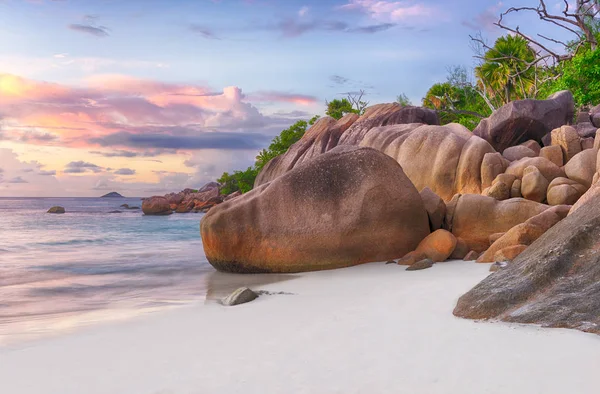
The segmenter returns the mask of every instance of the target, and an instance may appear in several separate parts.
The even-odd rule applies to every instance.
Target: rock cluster
[[[215,206],[222,203],[234,199],[242,194],[239,192],[235,192],[228,195],[222,195],[220,192],[221,185],[215,182],[210,182],[198,190],[186,189],[178,193],[170,193],[164,196],[155,196],[143,199],[142,210],[145,215],[169,215],[173,213],[206,212]]]
[[[337,268],[378,261],[407,265],[409,270],[425,269],[449,259],[494,263],[491,276],[462,298],[455,312],[459,316],[478,318],[498,317],[508,321],[540,322],[554,326],[568,326],[599,332],[600,297],[591,294],[594,284],[584,274],[600,282],[600,271],[593,257],[600,245],[594,239],[600,238],[600,203],[599,163],[600,135],[597,130],[600,117],[600,106],[579,114],[575,126],[573,95],[563,90],[544,100],[526,100],[511,102],[481,121],[473,133],[458,124],[440,125],[436,112],[423,108],[386,104],[369,107],[362,116],[348,115],[339,120],[323,117],[286,153],[268,162],[257,178],[253,192],[224,198],[212,189],[200,191],[202,203],[177,193],[157,199],[156,204],[168,212],[201,209],[207,204],[216,204],[201,221],[201,234],[208,261],[220,271],[246,273],[295,272]],[[575,305],[586,297],[590,299],[579,314],[562,311],[557,305]]]

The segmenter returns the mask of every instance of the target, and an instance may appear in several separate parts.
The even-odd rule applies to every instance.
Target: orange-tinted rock
[[[446,212],[446,205],[442,199],[427,187],[420,192],[420,194],[429,217],[430,228],[432,232],[433,231],[442,228]]]
[[[521,198],[522,196],[521,190],[522,182],[520,179],[515,179],[511,187],[510,193],[510,197],[513,198]]]
[[[487,188],[491,186],[494,179],[500,174],[504,173],[510,163],[498,152],[491,152],[485,154],[481,166],[481,176],[482,188]]]
[[[542,148],[538,142],[534,140],[529,140],[525,142],[521,144],[521,145],[526,147],[532,150],[538,157]]]
[[[464,239],[471,249],[480,252],[487,249],[489,245],[489,236],[495,233],[504,232],[549,208],[549,206],[521,198],[499,201],[492,198],[480,195],[468,194],[459,197],[454,204],[448,204],[447,219],[445,228],[449,230],[457,237]]]
[[[480,168],[485,154],[493,152],[493,148],[486,142],[479,138],[474,136],[463,126],[456,124],[450,124],[442,126],[414,124],[405,124],[379,127],[371,129],[364,137],[359,146],[374,148],[394,158],[401,166],[411,181],[419,190],[428,187],[445,201],[449,201],[455,193],[481,193],[481,177]]]
[[[472,250],[462,259],[465,261],[474,261],[479,257],[479,253],[476,252]]]
[[[409,266],[427,257],[425,255],[421,253],[417,253],[416,251],[411,251],[398,260],[397,263],[399,265],[404,265]]]
[[[340,138],[339,145],[350,145],[355,146],[359,145],[370,130],[377,127],[393,125],[417,123],[431,125],[439,125],[439,119],[436,111],[427,108],[410,106],[403,106],[397,103],[391,103],[387,104],[380,104],[372,106],[366,109],[364,113]]]
[[[393,159],[373,149],[349,147],[338,147],[233,200],[214,206],[203,218],[200,225],[202,241],[207,259],[217,270],[240,273],[297,272],[338,268],[370,262],[385,261],[397,258],[416,248],[421,240],[429,234],[428,216],[418,191]]]
[[[435,262],[441,262],[447,260],[454,250],[457,244],[457,238],[447,230],[441,229],[435,231],[423,239],[419,244],[415,251],[415,255],[423,255]]]
[[[530,245],[543,234],[567,215],[569,210],[569,206],[555,206],[529,219],[523,223],[516,225],[495,241],[491,245],[476,261],[481,263],[494,262],[494,257],[497,252],[505,248],[517,245]]]
[[[592,183],[593,177],[596,172],[596,166],[598,150],[593,149],[589,149],[581,152],[574,156],[564,167],[565,172],[567,177],[589,188]]]
[[[534,157],[538,156],[534,151],[525,146],[521,145],[516,145],[518,146],[513,146],[506,149],[502,152],[503,157],[512,162],[513,161],[519,160],[526,157]]]
[[[470,250],[468,245],[467,244],[464,240],[460,238],[456,238],[457,242],[454,250],[450,256],[450,259],[462,259],[467,255]]]
[[[194,209],[195,205],[194,201],[190,201],[188,202],[183,202],[177,206],[176,210],[174,211],[177,213],[186,213],[190,212]]]
[[[523,178],[525,168],[531,166],[536,167],[547,180],[550,181],[557,177],[564,177],[565,173],[564,170],[545,158],[539,157],[533,158],[525,158],[511,163],[506,170],[506,173],[514,175],[519,179]]]
[[[504,233],[506,232],[499,232],[501,233],[497,233],[491,234],[488,238],[490,246],[491,245],[497,240],[506,234]]]
[[[600,240],[600,205],[594,200],[590,200],[554,226],[532,244],[505,269],[489,276],[460,298],[454,312],[456,316],[474,319],[493,319],[516,323],[528,323],[546,327],[572,328],[600,334],[600,293],[598,289],[600,281],[600,266],[598,262],[598,240]]]
[[[585,150],[594,148],[594,137],[587,137],[581,139],[581,145],[583,150]]]
[[[485,190],[482,194],[499,200],[505,200],[510,198],[510,186],[502,182],[498,182]]]
[[[579,135],[574,127],[570,126],[562,126],[551,131],[552,145],[560,146],[563,153],[563,162],[566,163],[575,155],[582,151],[582,149]]]
[[[559,177],[561,178],[555,178],[550,184],[548,188],[547,197],[548,204],[552,206],[557,205],[574,205],[587,190],[587,188],[575,181],[565,178]]]
[[[521,194],[526,199],[538,202],[543,202],[546,198],[546,193],[548,188],[549,182],[535,166],[529,166],[524,171],[521,186]]]
[[[541,149],[539,156],[544,158],[550,161],[556,165],[556,166],[561,167],[564,165],[563,152],[561,146],[557,145],[551,145],[545,147]]]
[[[502,249],[496,252],[494,256],[494,262],[511,262],[523,252],[527,249],[528,245],[513,245],[515,246],[510,246]]]
[[[593,147],[600,150],[600,130],[599,128],[596,132],[594,140],[594,145]]]
[[[321,118],[310,127],[299,141],[292,145],[286,153],[276,157],[267,163],[258,175],[255,181],[255,187],[268,182],[284,174],[297,166],[310,161],[324,153],[334,148],[338,143],[341,136],[360,117],[356,114],[348,114],[338,120],[327,116]]]
[[[168,215],[172,214],[173,209],[165,197],[157,196],[147,198],[143,201],[142,206],[142,210],[145,215]],[[177,207],[175,204],[175,208]]]

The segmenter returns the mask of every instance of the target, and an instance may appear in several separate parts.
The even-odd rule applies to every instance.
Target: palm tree
[[[529,98],[535,81],[535,65],[536,53],[528,44],[526,40],[519,36],[507,35],[497,39],[493,47],[486,52],[483,57],[483,63],[474,69],[479,87],[487,93],[488,97],[501,105],[514,100]]]

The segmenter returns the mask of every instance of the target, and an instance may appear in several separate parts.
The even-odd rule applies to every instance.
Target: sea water
[[[175,214],[168,216],[144,216],[141,211],[121,208],[122,204],[141,207],[140,198],[0,198],[0,345],[51,334],[93,323],[126,317],[202,300],[206,296],[207,286],[205,278],[215,272],[204,257],[198,224],[203,214]],[[49,214],[45,212],[52,206],[63,206],[66,210],[66,214]]]

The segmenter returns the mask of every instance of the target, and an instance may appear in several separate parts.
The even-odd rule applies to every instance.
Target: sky
[[[433,83],[445,81],[448,65],[463,65],[471,69],[474,62],[469,36],[479,32],[492,41],[503,33],[493,25],[499,13],[513,5],[538,5],[534,0],[515,2],[447,0],[23,0],[0,0],[0,196],[98,196],[115,190],[126,196],[148,196],[198,187],[219,177],[223,172],[252,166],[256,155],[276,134],[296,121],[324,114],[326,100],[344,97],[345,93],[363,89],[370,104],[392,102],[402,92],[416,105]],[[540,23],[534,15],[514,15],[508,21],[528,28]]]

